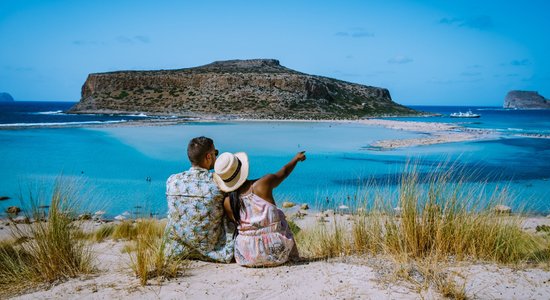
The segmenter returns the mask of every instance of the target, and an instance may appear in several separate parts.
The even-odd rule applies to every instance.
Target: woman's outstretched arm
[[[298,162],[306,160],[305,151],[301,151],[294,156],[293,159],[284,166],[277,172],[273,174],[266,175],[263,179],[272,189],[277,187],[282,181],[287,178],[294,169]]]

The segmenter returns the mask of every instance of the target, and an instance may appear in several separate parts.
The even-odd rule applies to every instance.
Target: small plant
[[[166,241],[164,237],[164,230],[165,224],[155,219],[143,219],[136,223],[135,234],[135,238],[132,245],[126,245],[125,250],[130,254],[131,266],[134,272],[139,279],[142,285],[146,285],[149,280],[153,278],[157,278],[161,279],[175,277],[184,272],[188,265],[188,261],[183,258],[172,258],[168,259],[165,254]]]
[[[122,99],[126,98],[129,95],[127,91],[123,90],[122,90],[118,95],[114,96],[114,98],[119,100]]]
[[[51,283],[84,274],[91,273],[94,269],[92,264],[93,258],[90,246],[81,238],[82,234],[78,222],[74,222],[79,201],[77,189],[74,183],[58,180],[55,185],[49,205],[49,213],[45,219],[38,200],[31,194],[31,214],[27,218],[37,220],[29,225],[23,225],[14,224],[12,228],[12,242],[1,242],[0,247],[0,295],[8,295],[34,285]]]

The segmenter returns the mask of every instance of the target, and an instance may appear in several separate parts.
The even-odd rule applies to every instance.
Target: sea
[[[276,202],[290,201],[319,209],[373,202],[376,197],[375,190],[388,189],[387,201],[396,204],[400,177],[413,168],[420,178],[454,169],[457,174],[447,179],[451,182],[460,182],[463,189],[474,188],[488,195],[505,189],[509,196],[508,204],[513,210],[545,215],[550,212],[550,138],[540,138],[550,134],[550,110],[508,110],[497,107],[427,106],[410,106],[415,109],[436,115],[428,117],[391,118],[398,120],[456,123],[468,128],[490,129],[500,133],[496,139],[411,147],[391,150],[382,150],[369,146],[377,140],[423,137],[426,133],[396,130],[347,122],[296,122],[256,121],[190,122],[168,126],[120,126],[129,121],[156,118],[148,115],[74,115],[63,113],[76,103],[66,102],[0,102],[0,196],[9,198],[0,202],[0,217],[8,206],[16,205],[28,210],[31,203],[47,203],[56,185],[66,189],[73,189],[83,212],[106,211],[106,216],[111,217],[125,212],[162,217],[166,216],[165,181],[171,175],[190,168],[186,153],[187,142],[193,137],[204,136],[212,137],[219,152],[247,152],[250,159],[250,178],[257,178],[277,171],[299,151],[306,151],[307,159],[274,191]],[[481,115],[478,119],[449,118],[450,113],[468,110]]]

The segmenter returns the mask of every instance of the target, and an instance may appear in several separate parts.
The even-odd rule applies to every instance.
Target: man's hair
[[[208,152],[212,150],[213,146],[213,140],[206,137],[202,136],[191,139],[188,145],[187,152],[188,157],[191,163],[195,164],[199,164],[204,158]]]

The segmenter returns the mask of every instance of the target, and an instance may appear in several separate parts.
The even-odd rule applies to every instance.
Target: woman
[[[223,153],[217,159],[214,167],[215,173],[213,177],[220,190],[230,194],[224,200],[224,208],[227,215],[237,226],[238,231],[235,241],[235,260],[240,265],[249,267],[268,266],[274,266],[282,264],[290,259],[298,259],[298,251],[292,234],[287,223],[283,212],[276,207],[272,192],[293,170],[298,162],[306,160],[305,151],[299,153],[275,174],[268,174],[256,180],[248,180],[249,164],[247,155],[243,152],[235,153]]]

